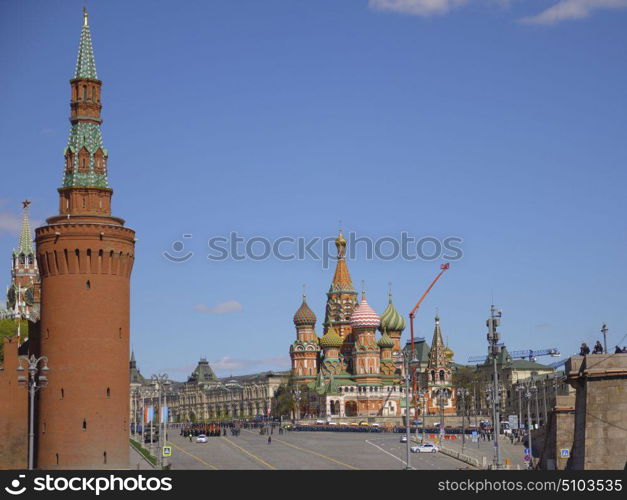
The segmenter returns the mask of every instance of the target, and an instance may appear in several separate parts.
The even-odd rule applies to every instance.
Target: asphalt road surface
[[[197,443],[173,433],[168,437],[174,451],[170,461],[174,470],[192,469],[221,470],[237,469],[290,470],[315,470],[332,469],[339,470],[380,469],[398,470],[406,467],[406,453],[405,444],[400,442],[400,434],[384,433],[297,432],[292,432],[279,435],[275,432],[272,436],[272,444],[267,443],[268,436],[247,430],[243,430],[239,436],[209,437],[207,443]],[[441,453],[411,453],[410,463],[413,468],[421,470],[452,470],[464,467],[464,464]]]

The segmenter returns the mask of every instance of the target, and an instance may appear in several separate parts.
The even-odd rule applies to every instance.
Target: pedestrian
[[[617,344],[615,347],[615,354],[618,353],[622,353],[623,351]]]
[[[603,352],[603,347],[599,340],[596,341],[592,354],[602,354]]]
[[[192,435],[190,431],[189,436],[189,441],[192,442]]]
[[[580,349],[580,355],[583,356],[590,354],[590,349],[585,342],[582,342]]]
[[[271,436],[268,436],[268,444],[271,444]]]

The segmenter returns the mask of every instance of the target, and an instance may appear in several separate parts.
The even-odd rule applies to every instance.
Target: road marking
[[[190,453],[176,445],[170,442],[168,442],[169,445],[182,452],[190,456],[198,461],[203,464],[214,470],[218,470],[218,468],[213,465],[194,455]]]
[[[276,468],[259,457],[250,452],[232,441],[227,438],[223,436],[222,439],[223,439],[227,442],[240,450],[252,458],[256,460],[270,469],[274,470],[278,470]]]
[[[327,456],[311,450],[297,446],[279,439],[275,440],[285,445],[317,456],[330,461],[347,468],[354,470],[360,470],[359,468],[342,462],[333,458]]]
[[[407,462],[401,459],[395,455],[391,453],[377,445],[367,440],[365,440],[366,443],[371,445],[377,448],[393,458],[399,461],[405,465],[406,466],[407,466]],[[412,467],[411,468],[412,470],[416,470]]]
[[[327,460],[347,468],[354,470],[360,470],[359,468],[342,462],[333,458],[305,448],[300,447],[277,438],[273,440],[279,442],[287,446],[309,453]],[[251,431],[247,431],[253,434],[255,434]]]

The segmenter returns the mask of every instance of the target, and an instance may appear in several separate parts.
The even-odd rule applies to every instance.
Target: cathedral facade
[[[336,240],[337,262],[333,279],[328,292],[322,337],[318,337],[315,331],[317,318],[304,297],[302,303],[294,315],[293,320],[296,330],[296,339],[289,348],[295,385],[307,390],[298,390],[296,396],[299,416],[352,417],[399,417],[405,414],[406,397],[403,356],[401,349],[401,335],[407,324],[393,304],[390,293],[388,307],[379,316],[368,303],[364,292],[359,302],[346,262],[346,241],[341,232]],[[446,393],[445,407],[455,409],[451,382],[452,352],[445,347],[439,332],[439,319],[437,319],[433,345],[427,363],[411,367],[417,374],[410,387],[410,414],[429,413],[436,399],[439,408],[443,402],[438,398]],[[422,384],[423,406],[413,397],[419,393],[415,383]],[[436,373],[435,378],[428,376],[431,372]],[[301,397],[306,391],[307,397]]]

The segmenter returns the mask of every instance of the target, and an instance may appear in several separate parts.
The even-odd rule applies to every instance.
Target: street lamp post
[[[167,442],[167,419],[165,409],[167,406],[167,391],[171,383],[167,374],[157,374],[151,376],[151,381],[157,392],[157,396],[159,404],[159,437],[158,446],[159,462],[162,468],[167,465],[167,457],[163,457],[163,448]]]
[[[608,353],[607,344],[607,335],[608,329],[606,324],[605,323],[602,325],[601,332],[603,334],[604,342],[604,354],[606,354]]]
[[[468,389],[464,387],[460,387],[456,389],[456,393],[461,400],[462,418],[462,454],[465,446],[465,421],[464,423],[466,413],[466,409],[465,405],[466,397],[468,394]]]
[[[521,383],[516,389],[526,398],[527,402],[527,434],[528,438],[529,460],[529,467],[530,471],[534,467],[533,460],[532,435],[531,431],[533,426],[532,422],[531,413],[531,401],[533,394],[537,389],[533,381],[529,380],[528,384]]]
[[[489,345],[489,352],[492,356],[493,366],[493,429],[495,453],[494,462],[494,468],[501,469],[499,441],[498,441],[500,426],[499,407],[500,403],[499,396],[498,371],[497,362],[497,356],[500,352],[502,347],[499,343],[500,334],[495,330],[500,323],[501,311],[497,310],[492,304],[490,316],[487,321],[488,331],[487,338]]]
[[[48,359],[44,356],[37,358],[33,355],[29,357],[21,355],[18,359],[18,365],[17,370],[20,375],[18,375],[18,383],[25,385],[29,392],[30,405],[29,410],[29,443],[28,466],[29,470],[34,469],[34,409],[35,395],[36,391],[47,386]],[[27,364],[28,376],[20,374],[25,370],[23,363]],[[42,363],[41,369],[38,365]]]
[[[410,382],[412,378],[413,368],[417,363],[417,359],[414,352],[411,358],[408,350],[401,351],[405,367],[405,400],[406,435],[406,470],[412,470],[410,463],[410,389]]]

